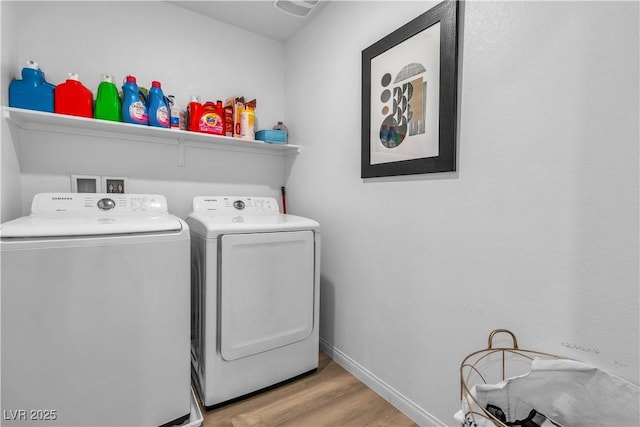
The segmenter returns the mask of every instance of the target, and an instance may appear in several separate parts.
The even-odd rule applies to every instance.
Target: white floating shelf
[[[280,144],[270,144],[258,141],[179,130],[140,125],[73,116],[9,107],[3,107],[4,117],[21,129],[42,131],[89,136],[104,138],[176,145],[181,149],[185,146],[193,146],[218,150],[244,151],[256,153],[284,156],[298,153],[300,149],[298,145]]]

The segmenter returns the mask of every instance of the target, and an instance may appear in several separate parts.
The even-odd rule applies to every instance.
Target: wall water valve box
[[[287,132],[282,130],[261,130],[255,133],[255,137],[257,140],[261,140],[268,143],[277,144],[287,144]]]

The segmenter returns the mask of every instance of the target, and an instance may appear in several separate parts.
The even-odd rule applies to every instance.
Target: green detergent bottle
[[[116,121],[122,121],[121,114],[121,101],[119,95],[117,86],[115,84],[113,75],[103,73],[101,82],[98,87],[96,102],[94,112],[94,117],[98,119]]]

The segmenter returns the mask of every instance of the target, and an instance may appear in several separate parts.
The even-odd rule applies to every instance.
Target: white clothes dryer
[[[319,305],[320,239],[319,224],[311,219],[280,213],[277,200],[266,197],[213,197],[200,196],[193,199],[193,212],[186,220],[191,230],[192,246],[192,359],[193,379],[204,406],[209,409],[291,379],[317,370],[319,351],[318,309]]]
[[[189,231],[185,221],[168,213],[166,198],[161,195],[42,193],[34,196],[30,215],[4,223],[1,227],[1,358],[3,426],[155,426],[180,424],[189,418],[191,408],[189,338],[189,249]]]

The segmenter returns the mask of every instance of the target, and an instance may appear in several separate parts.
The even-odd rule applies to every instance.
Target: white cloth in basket
[[[530,372],[506,380],[496,384],[482,384],[474,386],[476,399],[484,409],[490,404],[501,408],[509,421],[525,419],[533,408],[555,423],[565,427],[586,427],[590,426],[623,427],[640,426],[640,387],[582,362],[565,359],[545,359],[535,358],[532,363]]]

